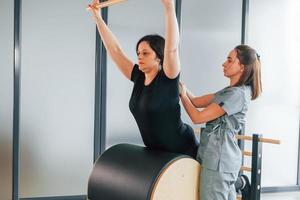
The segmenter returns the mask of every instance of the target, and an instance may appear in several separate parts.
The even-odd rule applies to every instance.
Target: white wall
[[[20,148],[20,197],[57,196],[81,195],[86,194],[88,178],[93,164],[94,108],[95,46],[95,25],[89,12],[85,8],[89,1],[60,0],[44,1],[42,3],[38,0],[27,0],[22,2],[22,74],[21,83]]]
[[[13,1],[9,0],[1,0],[0,3],[0,70],[0,134],[0,199],[6,200],[11,199],[12,194],[12,144],[13,122],[13,16]]]
[[[271,2],[267,0],[251,0],[249,11],[249,44],[257,49],[258,53],[261,55],[263,91],[262,96],[257,100],[252,103],[249,109],[248,123],[246,128],[248,133],[257,133],[261,134],[265,137],[281,139],[282,143],[280,146],[267,144],[263,144],[262,181],[262,186],[280,186],[295,185],[297,180],[297,172],[300,111],[300,61],[299,57],[300,35],[299,27],[300,9],[300,2],[297,0],[274,0]]]

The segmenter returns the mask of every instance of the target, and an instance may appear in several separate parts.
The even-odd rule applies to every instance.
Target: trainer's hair
[[[261,93],[262,92],[261,71],[261,66],[260,57],[254,49],[247,45],[239,45],[235,47],[235,49],[237,53],[237,58],[239,59],[240,63],[244,65],[244,70],[239,80],[235,85],[235,86],[244,85],[248,85],[251,87],[252,91],[252,100],[256,99]]]

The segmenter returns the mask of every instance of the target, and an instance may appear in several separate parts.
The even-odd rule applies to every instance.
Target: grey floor
[[[261,196],[261,200],[300,200],[300,192],[284,192],[282,193],[270,193],[262,194]]]

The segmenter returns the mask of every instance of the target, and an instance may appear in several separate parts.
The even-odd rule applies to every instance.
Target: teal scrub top
[[[244,127],[246,114],[251,97],[251,87],[243,85],[242,86],[232,87],[227,87],[214,94],[214,98],[212,102],[218,104],[224,109],[225,113],[224,115],[216,119],[206,123],[206,127],[201,130],[200,143],[197,156],[197,160],[199,160],[203,167],[213,170],[230,173],[235,172],[240,170],[242,158],[241,152],[236,140],[235,135]]]

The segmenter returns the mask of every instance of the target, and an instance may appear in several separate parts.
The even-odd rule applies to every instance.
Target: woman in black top
[[[131,111],[134,116],[139,128],[144,144],[149,148],[162,150],[186,154],[195,158],[197,153],[198,143],[194,135],[193,129],[189,126],[181,121],[181,117],[179,101],[179,88],[178,88],[180,68],[178,47],[179,45],[179,33],[174,4],[174,0],[161,0],[164,8],[165,18],[165,39],[158,35],[147,35],[140,39],[136,46],[136,51],[138,59],[138,64],[134,64],[132,60],[127,57],[116,38],[107,26],[99,14],[99,10],[94,6],[100,1],[94,0],[90,7],[97,25],[98,30],[100,34],[107,51],[112,59],[126,78],[134,82],[134,86],[129,105]]]

